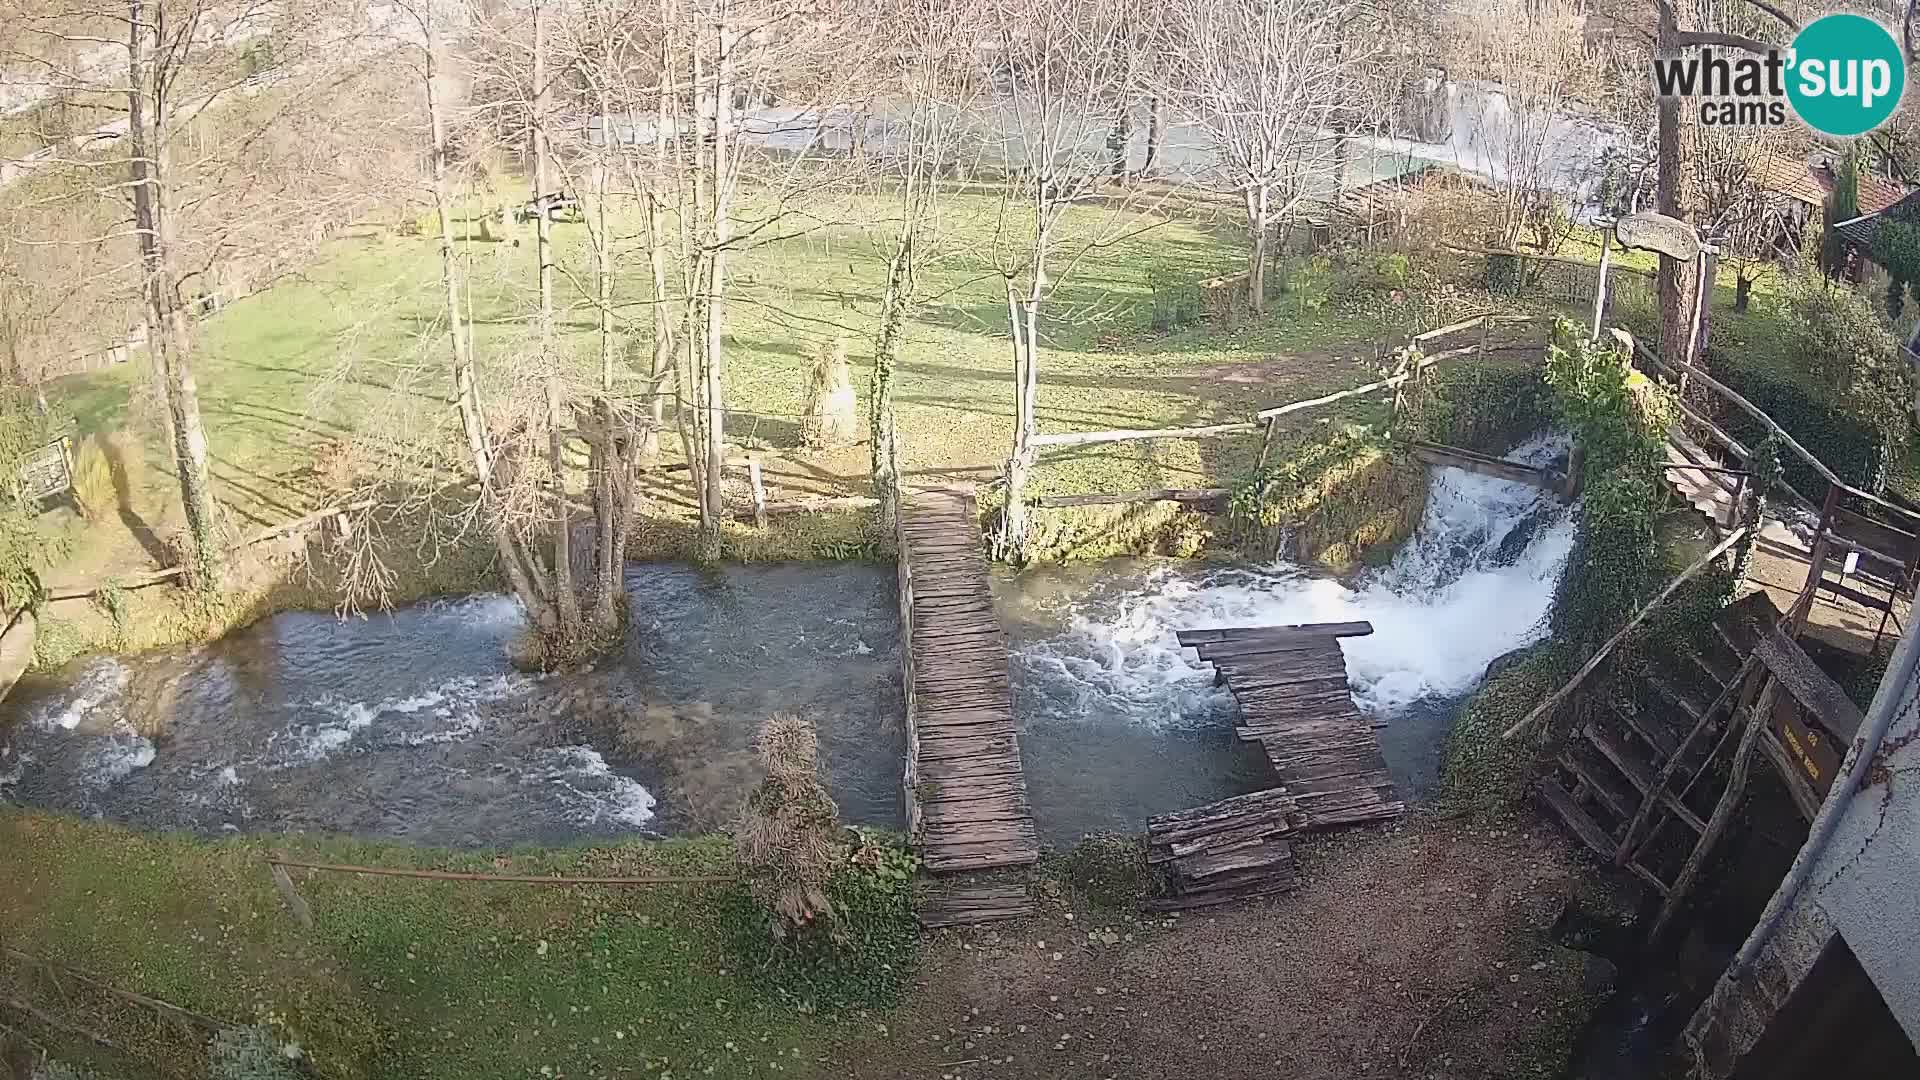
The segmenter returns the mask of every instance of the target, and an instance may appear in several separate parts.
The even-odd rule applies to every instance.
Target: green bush
[[[1551,622],[1555,641],[1582,656],[1592,653],[1651,592],[1662,565],[1656,540],[1656,522],[1662,502],[1665,432],[1674,415],[1673,404],[1663,391],[1630,369],[1620,351],[1609,342],[1589,342],[1578,326],[1563,320],[1556,327],[1546,363],[1545,381],[1552,389],[1560,421],[1584,450],[1582,509],[1574,546],[1556,593]]]
[[[1410,276],[1410,260],[1405,253],[1361,251],[1343,255],[1336,272],[1332,292],[1338,301],[1407,289]]]
[[[1715,377],[1771,417],[1810,452],[1849,483],[1874,491],[1888,458],[1880,437],[1866,424],[1837,405],[1820,400],[1802,382],[1728,364],[1717,369]],[[1828,486],[1823,477],[1796,454],[1782,453],[1781,464],[1786,482],[1813,502],[1820,503]],[[1747,447],[1767,437],[1769,429],[1744,411],[1732,406],[1723,406],[1716,417],[1721,426]]]
[[[1087,836],[1058,858],[1055,869],[1062,881],[1077,895],[1098,906],[1129,911],[1136,909],[1142,900],[1158,895],[1160,890],[1159,878],[1147,861],[1145,849],[1137,835],[1104,833]]]
[[[1490,294],[1497,296],[1519,296],[1524,286],[1524,263],[1519,255],[1494,253],[1486,256],[1485,277],[1485,287]]]
[[[834,911],[833,920],[778,939],[768,933],[766,909],[745,886],[729,890],[720,906],[745,975],[756,991],[769,999],[808,1011],[829,1011],[890,1006],[899,1000],[917,961],[918,933],[913,911],[912,881],[920,864],[901,836],[854,829],[825,891]]]
[[[1532,362],[1500,363],[1468,358],[1430,368],[1406,397],[1399,422],[1402,433],[1409,437],[1497,455],[1552,426],[1555,416],[1551,394],[1538,365]]]

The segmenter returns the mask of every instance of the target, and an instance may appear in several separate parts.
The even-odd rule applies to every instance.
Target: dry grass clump
[[[829,449],[854,445],[860,437],[857,402],[847,357],[847,345],[842,339],[821,348],[810,372],[801,426],[801,439],[806,448]]]
[[[767,776],[749,797],[734,832],[740,874],[757,902],[768,912],[770,929],[776,939],[832,919],[834,913],[827,892],[842,846],[836,805],[819,779],[817,732],[808,720],[777,713],[765,722],[755,745]]]

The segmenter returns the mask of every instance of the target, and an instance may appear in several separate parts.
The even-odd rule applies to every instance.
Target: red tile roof
[[[1754,166],[1757,177],[1763,188],[1816,207],[1823,206],[1832,186],[1833,175],[1827,163],[1813,164],[1806,160],[1778,154],[1767,154]],[[1899,201],[1909,193],[1904,186],[1892,180],[1862,173],[1857,179],[1857,204],[1861,215],[1877,213]]]
[[[1828,191],[1828,184],[1824,173],[1803,160],[1777,154],[1767,154],[1754,167],[1758,181],[1765,190],[1773,191],[1815,207],[1823,205]],[[1861,193],[1864,201],[1865,187],[1863,182]]]
[[[1879,212],[1899,201],[1909,193],[1897,182],[1887,179],[1863,174],[1857,178],[1857,199],[1860,212],[1866,214]]]

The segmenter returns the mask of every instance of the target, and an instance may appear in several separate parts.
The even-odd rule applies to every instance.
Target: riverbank
[[[928,936],[898,1004],[830,1014],[778,1000],[744,963],[721,885],[567,889],[295,874],[315,925],[304,929],[288,913],[263,860],[274,849],[299,859],[533,874],[704,874],[724,868],[731,857],[723,840],[618,843],[578,849],[456,855],[414,848],[290,837],[209,843],[0,809],[0,877],[20,885],[0,898],[0,936],[114,984],[233,1023],[267,1022],[295,1040],[321,1077],[578,1075],[771,1076],[892,1078],[1224,1075],[1556,1077],[1606,978],[1605,967],[1551,942],[1551,925],[1580,886],[1578,865],[1552,830],[1525,817],[1478,825],[1432,818],[1300,845],[1301,892],[1212,914],[1154,919],[1097,904],[1071,875],[1052,869],[1038,880],[1043,914],[1029,921]],[[74,997],[67,1020],[182,1067],[194,1054],[140,1006]]]

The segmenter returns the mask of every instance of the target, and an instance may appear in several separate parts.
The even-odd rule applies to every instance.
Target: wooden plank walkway
[[[1403,811],[1371,724],[1359,714],[1350,697],[1345,662],[1337,638],[1372,633],[1368,622],[1179,631],[1179,644],[1194,648],[1201,659],[1212,662],[1244,713],[1236,731],[1243,740],[1260,743],[1273,767],[1281,790],[1291,797],[1298,811],[1298,828],[1309,830],[1397,818]]]
[[[906,495],[898,513],[899,573],[908,746],[904,782],[909,831],[929,872],[945,873],[1027,865],[1039,860],[1039,844],[1029,805],[1013,716],[1007,645],[993,608],[974,498],[964,491],[936,490]]]

